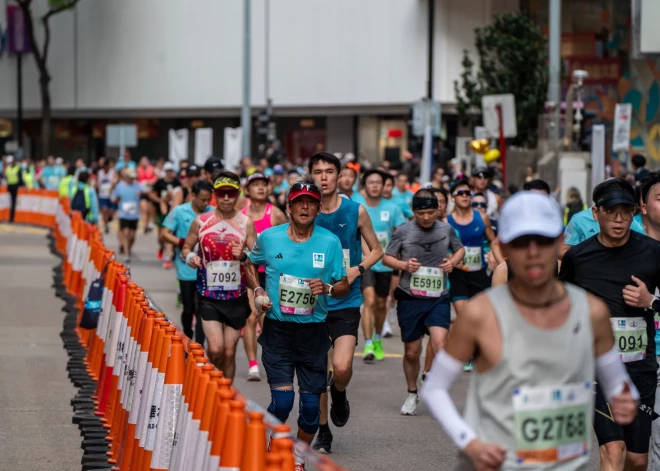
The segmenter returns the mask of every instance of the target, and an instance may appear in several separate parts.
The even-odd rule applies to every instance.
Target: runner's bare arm
[[[169,243],[175,246],[178,246],[180,239],[174,235],[170,229],[163,227],[163,228],[159,235],[160,241],[162,243]]]
[[[614,345],[614,338],[610,321],[610,311],[605,303],[595,296],[588,293],[587,295],[589,304],[590,316],[592,330],[594,337],[594,352],[596,357],[604,354],[611,350]]]
[[[199,221],[196,217],[190,228],[184,244],[182,250],[182,257],[185,259],[199,241]]]
[[[366,210],[363,206],[360,206],[359,211],[358,224],[358,228],[369,251],[362,261],[361,265],[366,269],[370,268],[378,262],[383,256],[383,250],[379,242],[372,225],[371,220]],[[351,269],[355,268],[357,271],[357,267],[351,267]]]
[[[246,237],[245,246],[250,252],[253,248],[257,238],[256,229],[254,224],[252,220],[248,220],[246,226]]]
[[[249,256],[244,265],[244,270],[248,286],[250,289],[254,290],[259,286],[258,271],[258,267],[252,263]]]
[[[272,207],[271,219],[271,223],[274,227],[275,226],[287,223],[288,219],[285,213],[275,206]]]
[[[178,187],[173,190],[171,199],[172,207],[175,207],[183,203],[183,191],[182,187]]]
[[[492,279],[492,287],[504,285],[508,282],[508,267],[505,261],[497,265],[493,272]]]

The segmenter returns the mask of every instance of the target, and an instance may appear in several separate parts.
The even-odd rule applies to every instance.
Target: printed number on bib
[[[208,263],[206,267],[207,281],[207,285],[209,289],[226,291],[237,290],[240,288],[241,277],[240,272],[240,265],[238,261],[217,261]]]
[[[304,279],[288,275],[281,275],[279,281],[279,294],[280,310],[282,314],[305,315],[309,315],[313,314],[316,305],[317,299],[312,293],[308,283]]]
[[[122,211],[127,214],[129,215],[133,215],[137,214],[137,203],[133,202],[124,202],[121,207]]]
[[[619,350],[620,355],[623,362],[630,362],[644,360],[646,357],[646,349],[648,344],[647,325],[645,320],[639,316],[632,318],[610,318],[611,324],[615,337],[615,342]]]
[[[467,247],[466,245],[465,249],[464,264],[466,270],[470,272],[482,270],[482,251],[481,247]]]
[[[443,295],[445,284],[445,276],[442,269],[435,267],[420,267],[416,272],[412,274],[410,282],[410,290],[413,295],[428,297],[439,297]]]
[[[377,232],[376,234],[378,242],[383,250],[387,250],[386,249],[389,243],[389,236],[388,232]]]
[[[348,268],[350,268],[350,250],[348,249],[342,249],[343,253],[343,259],[344,267],[347,271]]]
[[[109,198],[111,194],[112,184],[113,183],[102,183],[99,188],[99,197],[102,198]]]
[[[588,455],[590,444],[591,417],[590,413],[593,395],[592,382],[578,383],[556,387],[543,387],[533,388],[527,387],[515,388],[513,396],[513,403],[515,427],[516,455],[516,462],[521,465],[529,465],[569,460]]]

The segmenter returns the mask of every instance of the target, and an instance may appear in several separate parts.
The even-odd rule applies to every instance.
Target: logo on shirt
[[[595,231],[592,227],[589,231],[591,233],[595,233]]]
[[[324,254],[322,253],[313,253],[313,267],[316,268],[324,268]]]
[[[380,214],[380,220],[383,221],[389,221],[390,217],[390,215],[389,211],[381,211]]]
[[[346,224],[346,223],[342,224],[338,224],[339,226],[343,228]]]
[[[283,259],[283,257],[281,253],[280,253],[274,258],[279,259]]]

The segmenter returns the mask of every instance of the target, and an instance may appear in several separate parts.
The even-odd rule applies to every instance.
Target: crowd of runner
[[[175,269],[183,330],[206,347],[209,359],[230,379],[236,374],[236,353],[241,337],[248,359],[247,380],[261,381],[263,369],[271,391],[270,413],[286,422],[295,402],[294,375],[299,385],[298,437],[323,453],[331,453],[333,438],[329,423],[341,429],[352,414],[347,394],[356,348],[361,350],[362,361],[377,363],[386,357],[383,338],[392,334],[390,322],[397,321],[404,347],[401,415],[416,416],[420,397],[461,452],[456,470],[537,469],[586,470],[594,430],[600,449],[601,471],[660,469],[660,423],[654,422],[660,342],[656,337],[660,296],[660,173],[645,172],[636,183],[612,177],[594,188],[589,208],[576,188],[568,189],[564,209],[546,181],[528,179],[523,189],[505,199],[493,168],[478,165],[467,175],[456,169],[436,168],[431,182],[420,184],[410,174],[384,166],[367,168],[325,152],[312,156],[303,168],[279,162],[243,160],[239,169],[225,169],[221,159],[211,156],[203,166],[161,161],[153,165],[145,156],[136,163],[128,152],[117,161],[101,158],[90,169],[80,160],[68,166],[51,156],[37,166],[3,157],[3,178],[13,196],[19,186],[50,188],[71,199],[71,207],[107,233],[116,228],[121,260],[129,265],[134,259],[132,250],[138,230],[152,235],[164,270]],[[463,371],[473,371],[464,416],[456,410],[448,391]],[[297,469],[304,469],[303,457],[297,456]],[[262,348],[261,363],[257,355],[257,342]]]

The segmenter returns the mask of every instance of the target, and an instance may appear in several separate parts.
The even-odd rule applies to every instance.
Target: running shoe
[[[124,262],[125,265],[129,265],[131,263],[131,259],[129,255],[128,257],[125,257]]]
[[[427,376],[427,372],[423,372],[421,376],[421,384],[423,385],[426,380]]]
[[[382,344],[382,340],[375,340],[373,341],[374,351],[374,355],[376,360],[380,361],[384,360],[385,356],[385,355]]]
[[[465,372],[472,372],[473,368],[471,361],[470,361],[464,365],[463,370]]]
[[[342,427],[345,426],[350,416],[350,407],[349,402],[347,399],[346,391],[341,392],[336,389],[334,381],[332,379],[330,386],[330,393],[332,400],[330,411],[330,417],[334,425],[338,427]]]
[[[163,249],[162,247],[158,250],[157,254],[157,258],[158,260],[162,260],[163,258]]]
[[[383,326],[382,335],[384,338],[388,338],[393,337],[393,334],[389,320],[386,319]]]
[[[313,444],[312,443],[312,448],[322,454],[331,454],[331,449],[333,438],[332,434],[328,429],[328,432],[324,432],[319,429],[319,431]]]
[[[170,261],[165,261],[163,264],[163,268],[166,270],[170,270],[172,267],[172,262]]]
[[[368,344],[364,346],[363,360],[366,361],[373,361],[375,357],[374,350],[374,345],[372,344]]]
[[[250,367],[248,372],[247,381],[255,382],[260,381],[261,381],[260,374],[259,366],[257,365],[253,365],[255,366]]]
[[[413,416],[416,415],[416,411],[419,401],[419,397],[417,393],[408,393],[405,400],[400,412],[401,415]]]

